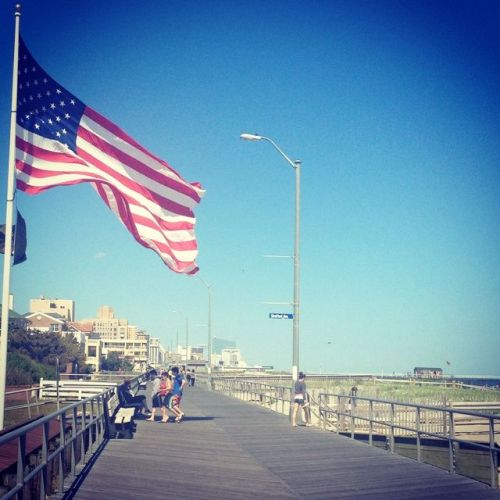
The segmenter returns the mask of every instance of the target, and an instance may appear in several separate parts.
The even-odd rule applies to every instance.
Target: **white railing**
[[[40,400],[52,400],[57,399],[73,401],[82,400],[97,394],[101,393],[107,389],[119,385],[115,382],[102,382],[85,380],[81,379],[77,380],[50,380],[40,379],[39,396]]]

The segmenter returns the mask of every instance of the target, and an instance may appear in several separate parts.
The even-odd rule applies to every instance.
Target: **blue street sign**
[[[289,313],[270,313],[269,316],[270,319],[293,319],[293,314]]]

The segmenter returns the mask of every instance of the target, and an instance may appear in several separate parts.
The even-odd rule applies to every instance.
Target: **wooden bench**
[[[118,396],[116,392],[107,400],[107,417],[108,429],[107,438],[132,438],[132,435],[135,430],[135,424],[134,420],[135,412],[135,408],[125,408],[121,406]]]

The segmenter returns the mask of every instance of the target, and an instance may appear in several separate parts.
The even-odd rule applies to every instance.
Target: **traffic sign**
[[[269,316],[270,319],[293,319],[293,314],[289,313],[270,313]]]

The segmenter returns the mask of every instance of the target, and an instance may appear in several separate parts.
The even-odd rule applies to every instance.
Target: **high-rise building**
[[[247,365],[242,356],[239,348],[227,348],[222,350],[221,357],[224,367],[245,368]]]
[[[159,338],[150,338],[149,345],[149,364],[155,368],[159,368],[165,364],[167,360],[167,351],[161,343]]]
[[[120,319],[115,317],[113,309],[109,306],[101,306],[98,310],[96,318],[86,321],[92,321],[93,325],[93,331],[99,335],[101,339],[135,340],[137,336],[137,328],[129,323],[127,319]]]
[[[145,370],[147,366],[149,358],[149,336],[146,332],[138,331],[137,327],[129,324],[127,319],[116,318],[112,307],[108,306],[101,306],[98,310],[96,318],[84,320],[86,322],[92,322],[92,327],[93,335],[99,338],[101,351],[102,355],[107,357],[110,353],[114,352],[124,359],[130,361],[133,365],[135,370]]]
[[[223,349],[230,348],[236,348],[236,342],[229,340],[221,339],[223,338],[214,337],[212,343],[212,352],[215,354],[221,354]]]

